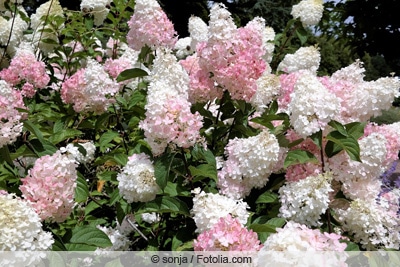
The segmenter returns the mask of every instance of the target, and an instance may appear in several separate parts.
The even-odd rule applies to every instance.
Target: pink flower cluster
[[[15,141],[22,131],[22,123],[19,121],[24,118],[24,114],[15,109],[17,108],[26,108],[23,102],[21,92],[14,89],[8,84],[4,81],[0,79],[0,147],[11,143]]]
[[[256,81],[262,75],[266,68],[266,62],[261,58],[266,52],[263,42],[262,34],[264,30],[264,20],[260,18],[256,18],[248,23],[245,27],[237,29],[232,34],[234,38],[223,40],[210,40],[206,42],[199,43],[197,47],[197,53],[199,57],[199,62],[200,68],[208,73],[217,84],[230,92],[232,99],[239,99],[250,101],[257,89]]]
[[[187,148],[192,146],[200,139],[199,132],[202,126],[202,116],[197,112],[193,115],[190,110],[190,104],[187,100],[180,98],[170,99],[166,101],[158,107],[157,111],[153,110],[146,112],[146,119],[140,123],[140,127],[145,131],[146,140],[152,148],[153,155],[157,155],[162,153],[169,143],[173,143],[179,147]]]
[[[209,230],[202,232],[197,238],[194,242],[194,250],[197,251],[259,251],[262,247],[256,233],[242,226],[238,219],[232,218],[230,214],[225,217],[221,217],[219,221]]]
[[[137,0],[135,4],[135,11],[128,23],[130,29],[127,35],[127,42],[130,47],[135,50],[140,50],[143,46],[147,45],[150,47],[155,48],[164,46],[172,49],[177,41],[176,34],[172,23],[168,18],[164,11],[161,8],[156,0]]]
[[[76,112],[94,112],[100,114],[106,111],[109,105],[115,101],[112,97],[119,91],[120,87],[119,85],[115,80],[111,79],[104,69],[102,65],[91,59],[88,62],[86,67],[79,70],[74,74],[62,83],[61,97],[64,102],[68,104],[73,104],[73,107]]]
[[[24,199],[28,200],[39,215],[42,220],[47,220],[57,222],[63,222],[70,214],[75,203],[74,200],[74,190],[76,186],[77,173],[75,160],[65,155],[62,155],[60,151],[58,151],[52,155],[47,155],[37,159],[32,169],[30,169],[27,177],[21,179],[22,183],[20,187],[21,192]]]
[[[0,78],[4,80],[12,86],[16,86],[21,84],[22,95],[28,97],[33,97],[36,92],[35,88],[36,89],[42,89],[49,83],[50,79],[49,75],[46,72],[46,67],[43,61],[37,61],[35,55],[31,52],[27,50],[19,50],[16,55],[11,61],[10,65],[7,69],[3,69],[0,73]]]

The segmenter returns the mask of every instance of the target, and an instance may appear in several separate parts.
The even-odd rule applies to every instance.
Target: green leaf
[[[175,154],[171,153],[166,153],[156,159],[154,163],[154,173],[156,180],[157,183],[162,190],[166,187],[168,180],[172,162],[175,156]]]
[[[352,160],[361,162],[359,145],[356,139],[352,136],[345,136],[338,132],[339,131],[334,131],[330,133],[329,133],[326,138],[328,141],[325,147],[325,153],[326,153],[328,157],[332,157],[338,153],[342,150],[345,150],[346,152]]]
[[[112,244],[108,237],[104,232],[97,228],[92,226],[78,226],[72,230],[72,236],[69,243],[73,244],[86,245],[90,246],[103,247],[101,248],[112,246]]]
[[[267,224],[253,224],[249,226],[249,229],[251,229],[255,232],[259,233],[260,232],[267,232],[274,233],[276,232],[275,227]]]
[[[282,218],[273,218],[269,220],[268,219],[267,224],[273,226],[277,228],[279,228],[283,227],[284,224],[285,226],[286,220]]]
[[[322,130],[321,130],[316,133],[312,134],[310,137],[313,142],[321,149],[322,147]]]
[[[345,126],[338,122],[333,120],[328,123],[328,125],[332,127],[344,136],[348,136],[348,133]]]
[[[217,170],[215,165],[209,164],[200,164],[200,165],[195,167],[193,166],[189,166],[189,169],[193,177],[204,178],[211,178],[216,181],[217,181]],[[202,179],[194,179],[193,182],[195,182]]]
[[[23,126],[29,131],[34,134],[37,138],[39,140],[40,140],[42,144],[44,140],[42,133],[41,132],[31,121],[27,120],[23,122]]]
[[[81,131],[74,129],[64,129],[60,131],[55,133],[51,136],[50,135],[49,141],[53,143],[53,144],[57,144],[69,138],[75,138],[83,134]]]
[[[112,131],[108,131],[101,136],[99,141],[100,147],[101,152],[104,152],[107,148],[111,147],[110,142],[115,138],[119,136],[119,133]]]
[[[278,198],[278,195],[275,193],[268,191],[266,191],[258,197],[255,203],[257,204],[266,203],[273,203],[277,202]]]
[[[310,162],[318,164],[319,162],[315,155],[308,151],[302,150],[292,150],[288,152],[284,162],[284,167],[285,169],[292,165],[301,164],[302,164]]]
[[[296,30],[296,34],[299,39],[301,43],[301,45],[305,44],[307,42],[308,36],[306,35],[308,35],[306,30],[302,27]]]
[[[120,165],[125,166],[127,164],[128,160],[128,156],[124,154],[120,153],[116,154],[114,156],[115,161]]]
[[[352,136],[357,140],[364,135],[364,130],[366,123],[367,122],[353,122],[345,125],[348,134]]]
[[[89,190],[85,179],[80,175],[78,175],[77,181],[77,185],[75,189],[75,201],[79,203],[85,202],[89,196]]]
[[[39,157],[47,155],[51,155],[55,153],[58,149],[50,142],[46,140],[43,140],[41,141],[37,139],[34,139],[29,142],[31,146],[34,151]]]
[[[175,213],[182,214],[188,216],[190,215],[190,213],[186,203],[176,198],[171,197],[167,196],[160,196],[162,197],[158,197],[152,201],[147,202],[141,206],[141,212],[148,212],[169,213]]]
[[[147,76],[148,74],[147,72],[139,68],[134,68],[132,69],[128,69],[121,72],[117,78],[117,82],[119,82],[134,78]]]

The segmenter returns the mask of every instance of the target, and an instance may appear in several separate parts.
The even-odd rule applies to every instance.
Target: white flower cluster
[[[328,123],[337,116],[340,111],[340,100],[322,84],[315,75],[307,71],[304,71],[295,84],[294,88],[294,92],[290,95],[291,101],[289,104],[288,108],[290,115],[290,120],[293,127],[296,132],[303,137],[309,136],[321,130],[324,130]]]
[[[214,4],[210,10],[210,17],[208,29],[208,36],[209,42],[218,42],[229,41],[235,38],[235,35],[237,28],[233,20],[230,12],[226,9],[225,5],[221,4]]]
[[[16,197],[14,194],[7,194],[5,195],[0,193],[0,251],[37,251],[50,249],[54,241],[52,237],[51,233],[43,231],[40,217],[29,204],[28,202]]]
[[[262,112],[270,102],[272,102],[279,93],[281,89],[279,77],[273,74],[271,74],[266,71],[257,81],[257,90],[249,102],[255,107],[256,107],[257,111]]]
[[[118,187],[122,196],[126,199],[128,203],[137,202],[146,202],[155,199],[156,195],[160,189],[156,182],[154,174],[154,168],[149,156],[143,153],[139,154],[135,154],[128,158],[128,162],[122,170],[122,172],[117,175],[117,179],[119,182]]]
[[[197,227],[196,232],[200,233],[201,232],[211,229],[212,226],[218,222],[221,217],[225,217],[230,213],[233,218],[237,218],[243,225],[247,223],[247,220],[249,216],[249,212],[247,211],[248,205],[247,203],[240,200],[236,200],[219,194],[207,193],[203,191],[200,192],[200,188],[196,188],[196,189],[192,191],[195,195],[193,198],[193,207],[191,213],[195,222]]]
[[[91,140],[90,142],[80,143],[76,145],[71,143],[69,144],[65,147],[61,147],[60,150],[63,153],[67,153],[71,155],[78,163],[88,163],[94,160],[94,155],[96,148],[93,142]],[[85,155],[79,151],[80,146],[86,151]]]
[[[191,43],[190,45],[192,50],[196,50],[196,47],[198,43],[207,41],[208,39],[208,26],[201,18],[194,16],[189,17],[188,30],[190,34],[191,39]]]
[[[63,10],[60,4],[59,0],[51,0],[44,3],[37,8],[35,13],[31,15],[31,28],[34,29],[32,42],[35,46],[39,45],[39,47],[45,55],[51,53],[56,45],[47,42],[47,43],[43,42],[44,39],[49,39],[54,41],[58,43],[58,37],[57,29],[54,29],[50,26],[46,25],[43,19],[49,16],[58,16],[63,17]]]
[[[158,213],[154,212],[150,213],[145,213],[141,214],[141,217],[143,221],[148,223],[151,224],[155,223],[160,221],[160,215]]]
[[[340,243],[339,240],[342,236],[335,234],[321,233],[319,229],[312,230],[303,225],[290,221],[282,228],[276,228],[277,232],[270,235],[259,252],[256,259],[257,266],[317,266],[323,262],[325,266],[346,266],[347,255],[343,252],[347,246],[345,243]]]
[[[400,245],[400,220],[398,215],[387,207],[383,205],[377,204],[374,198],[367,200],[356,199],[351,202],[349,208],[345,210],[340,209],[336,210],[338,216],[338,220],[342,223],[343,230],[348,232],[354,236],[355,242],[359,242],[366,250],[374,250],[382,248],[391,249],[389,248],[398,249]]]
[[[191,43],[192,41],[190,37],[184,37],[186,38],[182,38],[178,39],[175,45],[174,50],[176,50],[176,54],[177,58],[181,59],[185,58],[190,55],[194,52],[191,47]]]
[[[106,227],[105,227],[98,225],[97,228],[104,232],[109,238],[112,244],[112,246],[104,248],[97,248],[94,254],[105,255],[105,252],[118,251],[128,251],[131,244],[131,242],[128,236],[123,234],[118,228]]]
[[[273,52],[275,48],[274,40],[275,38],[275,32],[273,28],[271,27],[265,27],[263,35],[263,42],[266,52],[266,53],[263,57],[264,60],[269,63],[272,61],[273,56]]]
[[[310,176],[301,180],[293,182],[288,182],[279,189],[279,196],[281,204],[280,213],[281,217],[309,226],[318,226],[322,223],[319,222],[321,214],[325,213],[329,205],[329,193],[333,191],[331,186],[332,176],[329,172],[315,176]]]
[[[323,1],[321,0],[303,0],[298,4],[294,5],[292,9],[291,14],[294,18],[299,18],[305,27],[306,26],[310,26],[318,24],[322,17],[324,7],[323,6]]]
[[[351,160],[345,152],[341,152],[328,160],[328,166],[332,173],[335,180],[342,182],[342,189],[344,194],[348,197],[353,199],[362,197],[364,199],[375,198],[379,192],[381,186],[376,186],[380,183],[377,178],[384,172],[382,165],[386,156],[386,138],[381,134],[377,133],[373,133],[359,140],[361,162]]]
[[[28,27],[28,23],[24,21],[18,13],[17,13],[13,19],[6,19],[0,15],[0,46],[7,47],[7,52],[10,56],[14,56],[17,50],[18,45],[22,42],[24,36],[24,32]],[[19,8],[21,12],[26,13],[22,8]],[[1,2],[0,5],[1,7]]]
[[[247,196],[250,192],[252,188],[262,188],[268,181],[269,176],[274,168],[279,159],[280,150],[278,141],[274,135],[267,130],[262,131],[258,135],[247,138],[239,138],[231,139],[226,147],[225,152],[228,157],[222,169],[218,174],[219,178],[218,185],[222,193],[230,197],[238,199]]]
[[[82,0],[81,4],[80,5],[81,11],[85,14],[93,14],[94,18],[94,24],[97,26],[102,25],[110,10],[106,7],[113,1],[111,0]]]
[[[320,64],[321,58],[320,52],[317,48],[313,46],[307,47],[302,47],[297,50],[294,54],[287,54],[284,58],[280,63],[277,70],[283,71],[289,73],[295,72],[301,70],[308,70],[315,74],[318,69]]]

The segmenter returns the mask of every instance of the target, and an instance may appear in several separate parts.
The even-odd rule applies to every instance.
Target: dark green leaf
[[[357,140],[364,135],[364,130],[366,123],[364,122],[353,122],[345,125],[348,134],[352,136]]]
[[[70,240],[70,243],[76,244],[87,245],[91,246],[102,247],[102,248],[112,246],[112,244],[108,237],[104,232],[97,228],[92,226],[78,226],[72,230],[72,236]]]
[[[148,212],[169,213],[173,213],[182,214],[188,216],[190,215],[190,213],[186,203],[176,198],[171,197],[167,196],[160,196],[162,197],[157,197],[155,200],[147,202],[141,207],[141,211],[144,212]]]
[[[328,125],[332,127],[344,136],[348,136],[348,134],[345,126],[338,122],[333,120],[328,123]]]
[[[360,150],[359,145],[356,139],[352,136],[344,136],[340,133],[338,131],[334,131],[330,133],[329,133],[326,138],[328,141],[326,146],[325,147],[325,153],[329,156],[327,157],[331,157],[338,153],[342,150],[345,150],[351,159],[357,161],[361,162],[360,155]]]
[[[193,177],[202,177],[211,178],[216,181],[217,181],[217,173],[216,166],[211,164],[200,164],[200,165],[195,167],[193,166],[189,166],[189,169]],[[198,180],[199,179],[193,179],[194,182]]]
[[[278,198],[278,195],[275,193],[268,191],[266,191],[257,198],[256,203],[256,204],[267,203],[272,203],[277,202]]]
[[[162,190],[166,187],[168,180],[172,162],[175,156],[175,154],[170,153],[166,153],[156,159],[154,163],[154,172],[156,180],[157,183]]]
[[[89,196],[89,190],[85,179],[80,175],[79,175],[76,182],[77,182],[77,185],[75,189],[75,201],[79,203],[84,202],[86,201]]]
[[[302,150],[292,150],[288,152],[284,162],[284,168],[288,168],[289,166],[298,164],[302,164],[310,162],[318,164],[319,162],[315,155],[308,151]]]
[[[267,232],[274,233],[276,232],[275,227],[267,224],[253,224],[249,226],[249,229],[251,229],[255,232],[259,233],[260,232]]]
[[[121,72],[117,78],[117,82],[119,82],[134,78],[147,76],[148,74],[147,72],[139,68],[134,68],[132,69],[128,69]]]

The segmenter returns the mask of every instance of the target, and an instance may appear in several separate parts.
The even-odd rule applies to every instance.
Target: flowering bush
[[[399,124],[377,125],[370,122],[371,117],[381,114],[399,94],[400,79],[388,76],[374,81],[364,81],[364,69],[359,61],[328,76],[317,76],[321,56],[316,46],[302,47],[292,53],[282,54],[296,36],[303,45],[308,34],[304,27],[318,23],[323,10],[322,1],[304,0],[293,7],[293,17],[283,34],[277,34],[258,16],[243,27],[238,27],[223,4],[212,5],[209,24],[194,16],[188,22],[190,37],[178,39],[172,24],[156,0],[81,1],[81,11],[62,10],[57,0],[43,4],[30,18],[17,1],[0,1],[0,191],[0,248],[4,250],[91,250],[100,253],[115,250],[251,250],[260,252],[260,261],[269,250],[326,251],[400,249],[399,182],[390,180],[385,172],[396,164],[400,147]],[[95,240],[84,238],[88,232]]]

